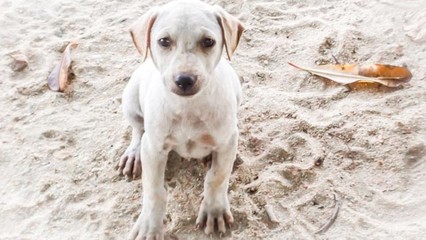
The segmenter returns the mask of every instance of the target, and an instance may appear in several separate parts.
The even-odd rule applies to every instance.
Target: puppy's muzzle
[[[197,76],[192,74],[185,73],[181,73],[175,76],[175,83],[177,87],[172,91],[178,95],[185,96],[189,96],[193,95],[197,93],[199,89],[199,85],[197,80]]]

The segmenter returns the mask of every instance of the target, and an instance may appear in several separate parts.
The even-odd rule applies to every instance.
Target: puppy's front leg
[[[120,159],[118,167],[120,175],[127,175],[128,179],[138,179],[141,175],[142,171],[141,166],[140,151],[141,139],[143,132],[143,121],[137,124],[135,120],[132,124],[132,137],[131,142],[125,152]]]
[[[210,169],[207,173],[204,184],[203,200],[201,204],[196,223],[200,228],[204,228],[205,234],[210,234],[214,231],[215,223],[217,221],[218,229],[221,233],[226,233],[226,223],[230,225],[232,224],[234,220],[231,212],[227,193],[229,184],[229,180],[236,156],[237,147],[238,131],[232,137],[228,145],[227,143],[224,148],[216,152],[213,152],[212,164]]]
[[[146,133],[142,138],[141,155],[143,172],[142,176],[143,192],[142,211],[136,223],[133,228],[129,237],[130,240],[142,239],[163,240],[163,218],[165,213],[167,197],[167,193],[164,187],[164,177],[167,158],[167,152],[161,148],[161,144],[155,144]]]
[[[137,70],[132,76],[128,84],[123,92],[122,102],[123,110],[124,115],[129,122],[132,128],[132,137],[131,142],[125,152],[120,159],[118,166],[119,167],[120,175],[127,175],[129,179],[136,179],[140,177],[142,171],[141,167],[140,150],[142,134],[143,134],[144,122],[143,114],[141,110],[139,99],[139,88],[140,80],[139,75]]]

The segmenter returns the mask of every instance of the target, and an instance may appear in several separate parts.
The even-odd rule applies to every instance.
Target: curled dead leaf
[[[315,68],[310,68],[302,67],[288,61],[288,64],[299,69],[310,72],[311,73],[334,81],[343,84],[348,84],[358,82],[380,83],[381,84],[390,87],[397,87],[404,83],[409,81],[412,77],[411,72],[405,67],[377,64],[356,64],[322,65]]]
[[[11,54],[10,57],[13,58],[13,61],[11,66],[13,71],[21,71],[24,69],[28,66],[28,59],[26,55],[19,53],[14,53],[16,54]]]
[[[48,77],[48,84],[49,88],[53,91],[57,91],[62,92],[65,90],[67,84],[70,64],[71,64],[71,48],[75,48],[79,45],[75,42],[70,42],[65,49],[62,55],[61,60],[55,67],[52,71]]]

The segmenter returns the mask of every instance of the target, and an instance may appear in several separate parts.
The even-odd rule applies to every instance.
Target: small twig
[[[279,223],[279,221],[276,216],[273,209],[272,205],[267,204],[265,207],[266,212],[271,222],[275,223]]]
[[[319,230],[314,233],[316,234],[321,234],[326,232],[331,226],[335,221],[337,217],[340,207],[340,201],[338,198],[336,193],[334,193],[334,200],[335,204],[332,216],[330,218],[327,223],[322,226],[321,226]]]
[[[336,64],[340,64],[340,63],[333,53],[331,53],[331,55],[335,61]]]

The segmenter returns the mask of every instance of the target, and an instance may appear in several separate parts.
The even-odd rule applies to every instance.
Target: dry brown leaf
[[[70,42],[65,49],[62,55],[61,60],[55,67],[50,74],[48,78],[48,85],[51,90],[63,92],[64,91],[67,84],[68,78],[68,73],[71,62],[71,48],[75,48],[79,45],[75,42]]]
[[[9,56],[13,58],[12,67],[13,71],[21,71],[24,69],[28,66],[28,58],[24,54],[18,53],[14,53],[16,54],[12,54]]]
[[[308,68],[299,66],[288,61],[288,64],[299,69],[310,72],[311,73],[334,81],[343,84],[349,84],[359,82],[379,83],[389,87],[399,87],[402,83],[407,82],[412,78],[412,74],[407,68],[389,65],[375,64],[368,64],[360,65],[356,64],[338,65],[324,65],[313,68]]]

